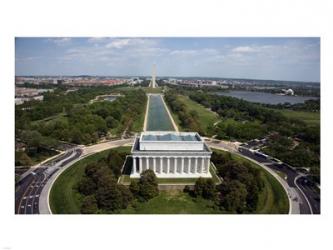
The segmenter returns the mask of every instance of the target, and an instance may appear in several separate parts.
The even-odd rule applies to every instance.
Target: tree
[[[129,189],[135,197],[136,196],[139,194],[140,190],[139,182],[136,180],[132,180],[130,186],[129,185]]]
[[[83,199],[80,211],[84,214],[92,214],[96,213],[98,209],[97,204],[97,203],[96,199],[94,195],[88,195],[90,196],[85,196]]]
[[[196,181],[194,188],[194,192],[193,192],[196,197],[200,196],[206,199],[210,199],[214,200],[216,198],[216,194],[217,194],[215,185],[211,178],[208,179],[200,178]]]
[[[106,121],[106,124],[108,128],[115,128],[119,125],[119,121],[112,117],[113,116],[108,116],[105,121]]]
[[[148,169],[141,173],[140,181],[139,182],[140,190],[139,194],[142,199],[147,201],[148,200],[158,195],[159,194],[158,185],[155,173],[152,170]]]
[[[109,154],[107,159],[108,165],[114,174],[116,176],[120,176],[121,172],[121,168],[122,168],[124,162],[124,158],[117,152],[119,151],[111,150]]]
[[[85,195],[89,195],[93,194],[96,190],[96,184],[93,180],[93,179],[86,177],[85,177],[80,181],[79,185],[78,190],[79,188],[79,192]]]
[[[246,201],[247,193],[246,186],[242,183],[237,180],[230,180],[232,181],[227,181],[223,182],[220,186],[220,205],[226,210],[232,212],[242,213],[246,207]]]

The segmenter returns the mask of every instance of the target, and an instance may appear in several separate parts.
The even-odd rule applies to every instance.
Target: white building
[[[190,132],[158,131],[151,131],[147,132],[142,132],[140,136],[135,139],[132,149],[133,165],[130,177],[133,178],[139,178],[142,172],[148,169],[152,169],[158,178],[186,178],[211,177],[209,170],[210,165],[211,151],[201,138],[198,133]]]

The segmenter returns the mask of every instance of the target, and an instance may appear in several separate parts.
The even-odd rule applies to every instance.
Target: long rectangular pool
[[[174,128],[164,104],[161,95],[151,95],[150,97],[148,111],[147,123],[147,127],[146,130],[149,131],[174,131]]]

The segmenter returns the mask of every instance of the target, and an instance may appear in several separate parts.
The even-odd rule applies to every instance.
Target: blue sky
[[[157,76],[198,76],[236,78],[267,79],[278,80],[309,81],[320,82],[320,38],[314,38],[106,38],[102,37],[86,38],[70,38],[61,37],[57,38],[16,38],[15,42],[16,52],[15,57],[16,75],[115,75],[119,76],[126,75],[138,76],[151,74],[153,62],[157,65]]]

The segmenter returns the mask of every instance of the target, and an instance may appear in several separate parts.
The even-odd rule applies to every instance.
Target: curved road
[[[114,141],[110,141],[85,147],[68,150],[65,154],[61,155],[53,160],[50,164],[41,166],[21,180],[16,187],[15,204],[15,213],[20,214],[48,214],[52,213],[49,206],[49,194],[52,186],[57,177],[66,169],[79,160],[92,154],[112,148],[122,146],[133,144],[133,138]],[[273,175],[281,184],[287,193],[289,200],[289,214],[320,214],[320,199],[316,193],[306,185],[307,181],[306,177],[287,167],[288,166],[279,165],[272,161],[256,156],[250,152],[240,150],[231,143],[221,141],[217,142],[205,141],[210,147],[232,152],[250,160],[255,162]],[[276,170],[284,173],[288,179],[281,178],[276,172]]]
[[[79,148],[75,148],[67,151],[63,154],[55,158],[49,163],[40,166],[32,171],[18,182],[16,186],[15,199],[15,214],[38,214],[40,213],[39,209],[40,197],[43,190],[45,186],[53,175],[60,169],[68,163],[78,158],[82,154],[82,150]]]

